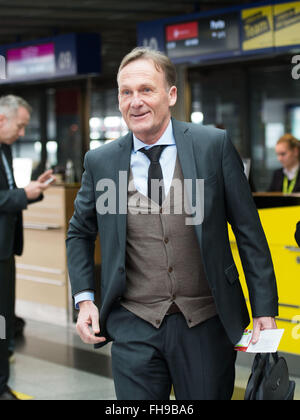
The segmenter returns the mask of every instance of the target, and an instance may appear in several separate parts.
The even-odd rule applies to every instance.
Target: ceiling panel
[[[234,1],[220,0],[203,1],[189,0],[78,0],[0,0],[0,44],[33,40],[39,38],[71,32],[98,32],[102,35],[104,72],[108,73],[115,69],[124,55],[136,45],[136,24],[139,22],[213,9],[252,2],[245,0]]]

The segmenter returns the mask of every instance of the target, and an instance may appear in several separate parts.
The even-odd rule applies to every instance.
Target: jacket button
[[[119,271],[122,275],[125,271],[123,267],[120,267],[119,270]]]

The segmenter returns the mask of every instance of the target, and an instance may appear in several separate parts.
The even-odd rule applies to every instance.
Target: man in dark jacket
[[[31,109],[27,102],[21,98],[11,95],[0,98],[0,314],[1,318],[0,339],[0,400],[11,400],[16,398],[7,385],[9,377],[8,345],[14,316],[15,284],[15,255],[21,255],[23,248],[23,232],[22,211],[26,209],[29,204],[39,201],[43,198],[42,194],[48,187],[46,181],[52,176],[52,171],[48,171],[40,176],[37,181],[33,181],[25,188],[17,188],[13,174],[11,146],[18,138],[25,135],[25,130],[30,120]]]
[[[178,121],[171,118],[170,108],[176,104],[177,96],[175,68],[167,57],[157,52],[138,48],[125,57],[119,69],[119,107],[130,131],[127,135],[86,155],[82,186],[75,203],[75,210],[68,233],[68,263],[73,296],[80,309],[77,329],[83,341],[100,346],[112,340],[112,365],[117,399],[158,400],[169,399],[171,384],[178,400],[230,399],[233,393],[235,356],[234,346],[240,339],[249,319],[237,269],[233,260],[228,235],[228,221],[232,227],[236,237],[250,294],[254,329],[253,341],[257,342],[261,329],[277,328],[274,318],[278,313],[278,300],[276,282],[270,253],[240,158],[224,131]],[[100,237],[102,262],[100,314],[93,302],[95,286],[94,265],[94,244],[99,231]],[[205,184],[201,194],[201,181]]]

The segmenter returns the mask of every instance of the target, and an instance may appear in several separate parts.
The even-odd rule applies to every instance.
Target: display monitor
[[[166,51],[170,59],[179,59],[198,56],[217,55],[221,53],[232,53],[240,51],[240,12],[233,12],[211,17],[204,17],[197,20],[169,25],[166,26]]]

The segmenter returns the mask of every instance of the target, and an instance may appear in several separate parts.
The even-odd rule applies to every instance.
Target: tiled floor
[[[116,399],[110,365],[110,344],[100,350],[95,351],[92,347],[84,345],[77,335],[74,327],[60,327],[53,325],[26,320],[25,339],[17,342],[15,360],[11,365],[11,376],[10,385],[12,389],[32,397],[36,400],[107,400]]]
[[[97,351],[81,342],[73,326],[65,328],[27,320],[25,332],[25,339],[18,343],[15,356],[15,361],[11,365],[11,372],[10,385],[13,389],[37,400],[116,400],[112,378],[110,362],[110,344]],[[237,375],[234,399],[243,399],[243,394],[249,375],[249,368],[237,366]],[[296,378],[297,386],[295,399],[300,400],[300,378]]]

